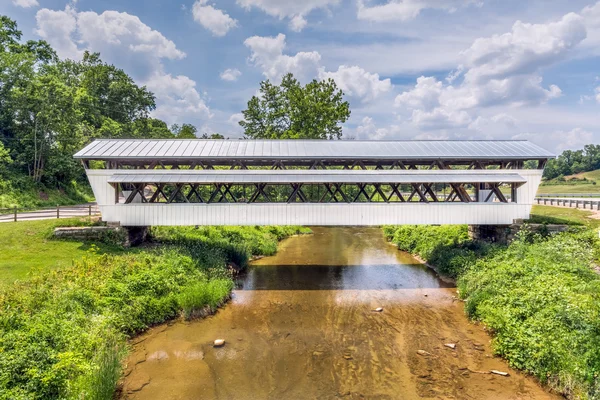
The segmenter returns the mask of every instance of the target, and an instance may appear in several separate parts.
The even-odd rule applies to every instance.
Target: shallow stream
[[[124,380],[123,397],[134,399],[407,399],[545,399],[554,397],[546,392],[532,379],[510,369],[504,361],[491,355],[489,335],[479,326],[470,323],[464,315],[463,303],[455,299],[456,289],[441,280],[429,268],[387,243],[379,228],[313,228],[314,234],[284,240],[277,255],[256,261],[239,281],[231,302],[214,316],[190,323],[179,322],[155,328],[135,340]],[[224,348],[213,348],[212,343],[217,337],[227,340]],[[489,374],[492,369],[510,372],[508,377]],[[447,342],[457,344],[455,349],[444,346]],[[377,307],[383,307],[383,312],[373,312]]]

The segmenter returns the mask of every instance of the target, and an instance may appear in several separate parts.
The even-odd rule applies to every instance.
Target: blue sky
[[[344,91],[352,109],[352,117],[344,126],[344,137],[364,139],[528,139],[556,152],[600,140],[600,2],[585,0],[319,0],[147,0],[143,1],[83,0],[67,2],[56,0],[0,0],[0,12],[16,20],[26,39],[46,39],[62,57],[79,58],[83,50],[99,51],[105,61],[115,64],[156,93],[159,105],[154,114],[170,123],[194,123],[201,133],[218,132],[232,138],[243,135],[237,123],[249,98],[256,93],[260,81],[267,78],[277,81],[285,72],[292,72],[302,80],[333,78]]]

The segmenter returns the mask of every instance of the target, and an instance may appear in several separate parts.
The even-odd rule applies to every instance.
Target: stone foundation
[[[547,224],[525,224],[522,220],[518,220],[510,225],[469,225],[469,234],[472,239],[477,240],[481,240],[504,244],[508,244],[515,240],[517,233],[521,231],[525,226],[532,232],[556,233],[568,231],[569,227],[568,225]]]
[[[54,233],[55,238],[107,243],[119,245],[126,247],[133,247],[138,246],[147,240],[148,232],[148,227],[131,227],[109,226],[94,226],[92,227],[67,227],[55,228]]]

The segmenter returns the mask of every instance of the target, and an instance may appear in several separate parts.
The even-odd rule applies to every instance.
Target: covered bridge
[[[516,219],[528,218],[547,160],[555,156],[528,141],[332,141],[310,140],[148,140],[103,139],[94,141],[74,156],[83,163],[104,220],[127,226],[178,225],[331,225],[434,224],[505,225]]]

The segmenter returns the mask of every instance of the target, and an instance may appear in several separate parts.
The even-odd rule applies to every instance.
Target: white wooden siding
[[[318,226],[322,225],[349,226],[357,225],[374,226],[389,224],[440,224],[509,225],[516,219],[528,219],[542,175],[542,170],[514,170],[529,181],[518,190],[518,203],[371,203],[283,204],[279,203],[235,204],[222,203],[212,204],[115,204],[115,190],[107,181],[117,170],[87,170],[88,176],[102,214],[103,221],[118,222],[125,226],[242,225],[297,225]],[[506,172],[498,169],[499,174]]]

